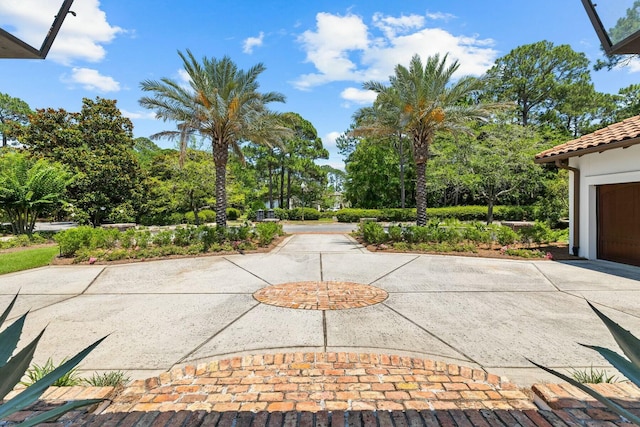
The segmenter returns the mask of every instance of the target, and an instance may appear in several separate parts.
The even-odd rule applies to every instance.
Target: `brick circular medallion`
[[[263,303],[276,306],[296,309],[317,310],[335,310],[357,308],[378,304],[388,298],[388,293],[382,289],[372,286],[349,282],[325,281],[309,281],[280,284],[266,287],[259,290],[253,294],[254,298]]]

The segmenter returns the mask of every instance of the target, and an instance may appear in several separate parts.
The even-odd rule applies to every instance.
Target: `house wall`
[[[597,259],[597,227],[596,204],[596,187],[600,185],[633,182],[640,182],[640,145],[635,145],[625,149],[620,148],[598,153],[589,154],[579,157],[569,158],[569,166],[579,169],[581,174],[580,191],[580,228],[579,255],[589,259]],[[574,172],[570,176],[570,218],[573,218],[574,199],[573,188]],[[576,246],[573,240],[573,228],[576,224],[570,223],[570,248]]]

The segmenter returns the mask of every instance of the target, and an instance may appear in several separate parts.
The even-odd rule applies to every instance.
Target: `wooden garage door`
[[[598,258],[623,263],[640,266],[640,182],[599,186],[597,190],[598,209],[597,213],[598,221]]]

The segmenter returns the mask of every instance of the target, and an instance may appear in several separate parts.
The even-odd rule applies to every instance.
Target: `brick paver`
[[[529,397],[513,385],[483,371],[429,360],[381,354],[337,353],[288,353],[284,354],[268,354],[234,358],[178,369],[151,379],[136,381],[116,396],[108,412],[195,410],[220,411],[294,411],[351,410],[464,409],[471,407],[478,409],[535,409]]]
[[[565,384],[536,384],[531,389],[543,402],[536,406],[525,392],[498,377],[476,369],[422,359],[380,354],[336,353],[288,353],[258,355],[220,360],[173,370],[157,377],[132,382],[122,390],[105,387],[51,387],[45,393],[41,401],[3,421],[1,425],[12,425],[76,398],[106,398],[103,404],[73,411],[46,426],[141,426],[294,427],[346,427],[419,427],[524,426],[528,427],[629,426],[624,420],[575,387]],[[640,389],[628,383],[590,385],[632,412],[640,414]]]
[[[316,310],[334,310],[358,308],[377,304],[387,299],[388,295],[386,291],[373,286],[349,282],[327,281],[307,281],[303,282],[295,282],[268,286],[259,290],[253,294],[254,298],[263,303],[286,308]]]

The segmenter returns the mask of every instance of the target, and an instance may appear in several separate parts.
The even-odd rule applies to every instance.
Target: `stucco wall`
[[[579,255],[586,258],[597,259],[597,227],[596,204],[596,186],[607,184],[634,182],[640,182],[640,144],[625,149],[620,148],[598,153],[594,153],[569,159],[569,166],[580,169],[581,178],[580,187],[580,228]],[[574,197],[573,190],[574,173],[570,173],[570,218],[573,218]],[[575,224],[570,225],[570,248],[576,246],[573,240],[573,228]]]

